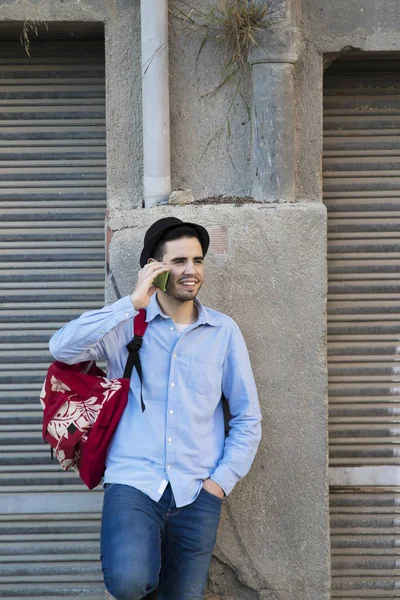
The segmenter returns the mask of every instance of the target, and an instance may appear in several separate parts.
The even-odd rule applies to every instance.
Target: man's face
[[[204,263],[202,247],[198,239],[194,237],[191,238],[185,237],[165,243],[164,255],[162,260],[171,267],[166,292],[170,296],[183,302],[193,300],[199,292],[204,279]]]

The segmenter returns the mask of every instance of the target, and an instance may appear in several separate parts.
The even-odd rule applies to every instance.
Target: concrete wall
[[[336,52],[347,46],[350,46],[364,50],[383,50],[390,51],[399,50],[400,43],[398,33],[400,14],[399,3],[395,0],[353,0],[349,3],[345,0],[337,0],[333,3],[326,0],[303,0],[302,6],[303,18],[303,25],[302,29],[306,40],[314,44],[322,52]]]
[[[223,194],[227,196],[251,196],[252,171],[251,166],[251,125],[244,100],[238,95],[230,112],[231,97],[235,92],[236,81],[226,85],[217,93],[212,93],[223,79],[224,51],[223,47],[210,42],[206,43],[200,55],[198,53],[204,37],[204,32],[187,27],[175,18],[171,17],[170,40],[171,145],[172,189],[191,188],[196,199]],[[250,73],[244,78],[241,90],[247,102],[251,101],[249,91],[251,87]],[[204,8],[204,0],[195,0],[191,5]],[[228,112],[229,113],[230,133],[227,124]]]

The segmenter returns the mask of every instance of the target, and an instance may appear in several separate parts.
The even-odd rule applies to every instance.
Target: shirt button
[[[167,465],[167,469],[170,470],[171,469],[171,465]]]
[[[173,355],[173,358],[176,358],[177,356],[177,355],[175,352]]]
[[[171,387],[175,387],[175,383],[173,381],[171,384]]]
[[[102,328],[101,333],[105,333],[105,329],[103,329]]]
[[[125,313],[124,317],[125,316],[127,318],[131,315],[129,313]]]
[[[170,331],[174,331],[174,327],[170,327],[170,329],[169,327]]]
[[[168,439],[169,444],[170,443],[172,442],[172,438],[170,436]]]
[[[171,415],[175,412],[171,409],[169,412]]]

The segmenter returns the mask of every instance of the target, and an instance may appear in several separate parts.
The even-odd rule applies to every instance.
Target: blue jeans
[[[102,566],[105,585],[110,594],[117,600],[139,600],[144,598],[158,587],[158,600],[201,600],[207,580],[207,576],[219,522],[222,500],[203,489],[194,502],[181,508],[176,508],[173,494],[169,484],[158,503],[142,492],[130,486],[118,484],[106,484],[105,488],[102,520],[101,543]]]

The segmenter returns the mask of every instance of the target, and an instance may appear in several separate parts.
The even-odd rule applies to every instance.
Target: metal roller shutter
[[[41,439],[40,430],[41,415],[38,396],[46,369],[51,359],[48,349],[48,340],[53,331],[85,309],[101,305],[104,295],[105,136],[104,59],[101,46],[90,44],[72,44],[63,52],[49,43],[30,60],[14,47],[14,54],[9,45],[0,54],[0,259],[1,296],[0,381],[1,402],[0,407],[0,491],[40,491],[56,486],[77,485],[75,474],[64,474],[50,458],[48,449]],[[49,57],[37,58],[48,53]]]
[[[105,596],[99,558],[100,514],[60,514],[37,515],[0,516],[0,598],[44,598],[48,600],[80,598],[96,598],[104,600]]]
[[[327,71],[324,81],[324,201],[328,209],[328,337],[332,569],[332,599],[400,598],[399,558],[400,430],[400,108],[400,54],[363,54],[359,52],[335,61]]]
[[[332,598],[349,599],[377,599],[384,600],[400,597],[399,582],[399,528],[400,488],[347,490],[343,488],[334,491],[330,496],[332,583]]]
[[[91,515],[80,515],[100,508],[101,492],[87,492],[74,473],[64,473],[57,461],[51,461],[49,449],[41,439],[41,414],[39,395],[46,370],[52,359],[48,350],[48,340],[52,333],[66,322],[85,310],[104,305],[104,220],[106,204],[106,155],[104,42],[47,41],[32,44],[32,58],[27,57],[19,43],[1,44],[0,52],[0,374],[0,597],[41,598],[79,596],[104,598],[99,567],[90,561],[98,559],[98,519],[94,527]],[[83,571],[72,570],[76,577],[65,573],[70,560],[76,561],[84,555]]]

